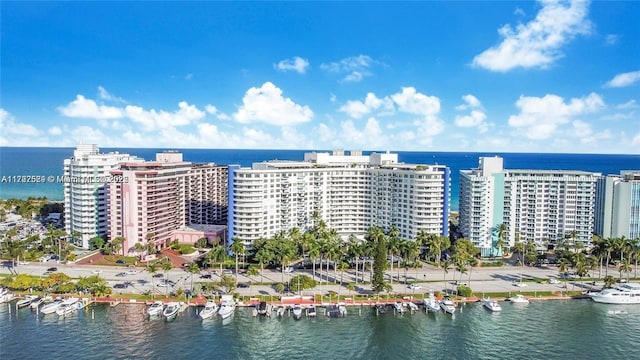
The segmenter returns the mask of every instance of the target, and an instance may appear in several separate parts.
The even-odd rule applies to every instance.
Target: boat
[[[455,310],[456,310],[454,301],[448,296],[445,296],[440,302],[440,306],[443,311],[445,311],[445,313],[454,314]]]
[[[608,288],[599,292],[589,293],[589,295],[593,301],[600,303],[615,304],[640,304],[640,284],[636,283],[624,283],[626,284],[621,284],[613,288]]]
[[[45,304],[45,298],[39,297],[38,298],[33,300],[30,305],[29,305],[32,310],[38,309],[44,302]]]
[[[161,315],[164,309],[164,303],[161,301],[156,301],[148,307],[146,311],[147,313],[150,317],[159,316]]]
[[[400,314],[404,313],[405,311],[405,309],[402,303],[400,302],[394,302],[393,306],[395,311],[396,312]]]
[[[482,301],[483,306],[487,309],[493,312],[500,312],[502,309],[499,303],[496,301],[489,298],[483,298]]]
[[[221,303],[220,307],[218,311],[218,315],[219,315],[224,319],[231,317],[234,314],[236,305],[232,295],[222,295],[221,299]]]
[[[419,311],[419,309],[418,305],[412,302],[408,302],[407,304],[410,311],[413,312]]]
[[[17,302],[16,305],[17,308],[23,308],[29,306],[34,300],[39,299],[39,296],[35,295],[26,295],[25,297]]]
[[[210,318],[216,314],[218,310],[218,305],[215,301],[211,300],[210,300],[206,302],[206,303],[203,310],[199,312],[199,317],[204,320]]]
[[[70,314],[76,311],[77,307],[76,303],[78,302],[78,298],[71,297],[64,300],[63,301],[61,305],[55,311],[58,316],[65,316]]]
[[[0,288],[0,303],[3,303],[11,301],[14,297],[14,294],[8,291],[8,289],[4,288]]]
[[[180,303],[176,302],[169,302],[165,307],[162,313],[162,314],[167,320],[175,318],[178,313],[180,309]]]
[[[435,297],[433,292],[429,292],[429,297],[424,299],[423,303],[426,308],[428,312],[436,312],[440,311],[440,305]]]
[[[283,306],[278,306],[276,310],[276,315],[279,317],[283,317],[285,313],[285,307]]]
[[[40,312],[44,314],[48,314],[56,312],[58,308],[62,305],[63,301],[64,300],[58,299],[48,304],[45,304],[40,311]]]
[[[295,304],[292,309],[292,313],[295,320],[300,319],[302,314],[302,308],[299,304]]]
[[[377,304],[376,303],[375,308],[378,314],[384,314],[386,311],[386,305],[384,304]]]
[[[307,316],[310,317],[316,317],[317,314],[316,309],[314,305],[311,305],[307,310]]]
[[[516,304],[528,304],[529,302],[529,301],[526,297],[521,294],[517,294],[517,295],[512,296],[507,299],[509,301]]]
[[[260,301],[260,303],[256,305],[257,314],[260,315],[265,316],[269,316],[270,314],[269,307],[266,301]]]
[[[326,316],[329,317],[336,318],[341,317],[345,317],[347,314],[346,306],[344,304],[340,303],[337,305],[328,305],[326,308]]]

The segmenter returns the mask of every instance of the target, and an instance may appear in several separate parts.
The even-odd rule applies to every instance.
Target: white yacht
[[[310,317],[316,317],[316,313],[317,315],[316,309],[314,305],[311,305],[307,310],[307,316]]]
[[[413,312],[419,311],[419,309],[418,305],[412,302],[408,302],[407,305],[410,311]]]
[[[78,302],[78,298],[70,297],[72,298],[65,299],[62,303],[56,310],[56,314],[59,316],[64,316],[68,315],[77,310],[78,307],[77,307],[76,303]]]
[[[12,300],[14,298],[14,294],[10,292],[5,288],[0,288],[0,303],[8,302]]]
[[[30,306],[31,310],[35,310],[39,308],[44,302],[45,304],[45,298],[41,297],[37,297],[39,298],[33,300],[29,306]]]
[[[434,293],[430,291],[429,296],[429,297],[424,299],[423,302],[424,305],[429,312],[438,312],[440,309],[440,305],[435,297]]]
[[[166,306],[163,311],[163,315],[167,320],[175,318],[181,307],[179,302],[169,302]]]
[[[450,314],[454,314],[456,307],[455,309],[455,304],[449,296],[445,296],[440,302],[440,306],[443,311]]]
[[[216,314],[218,310],[218,305],[215,301],[211,300],[209,300],[205,305],[204,309],[199,313],[199,317],[204,320],[210,318]]]
[[[526,297],[521,294],[517,294],[517,295],[512,296],[507,299],[508,300],[513,303],[516,304],[528,304],[529,302],[529,301]]]
[[[493,312],[500,312],[502,309],[499,303],[496,301],[489,298],[483,298],[482,301],[483,306],[487,309]]]
[[[164,303],[161,301],[155,301],[147,310],[147,314],[151,317],[160,316],[162,313],[164,309]]]
[[[589,295],[594,302],[613,304],[640,304],[640,284],[634,283],[627,283],[619,285],[614,288],[605,289],[599,292],[591,293]]]
[[[234,314],[236,305],[232,295],[222,295],[221,300],[221,305],[218,311],[218,314],[224,319],[231,317]]]
[[[39,296],[35,295],[26,295],[23,299],[19,300],[16,304],[17,308],[23,308],[29,306],[34,300],[39,299]]]
[[[56,312],[58,308],[62,305],[63,301],[64,300],[58,299],[50,303],[44,305],[40,310],[40,312],[44,314],[48,314]]]

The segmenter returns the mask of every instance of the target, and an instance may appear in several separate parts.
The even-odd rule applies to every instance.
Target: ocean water
[[[196,318],[196,308],[189,309],[170,322],[161,319],[149,320],[144,315],[143,306],[122,304],[114,308],[103,305],[96,305],[65,318],[52,314],[39,316],[27,309],[15,310],[15,305],[0,304],[0,359],[266,359],[549,359],[638,359],[637,345],[640,340],[640,306],[622,306],[597,304],[589,300],[532,301],[529,305],[504,304],[502,313],[491,313],[477,303],[464,305],[454,317],[440,313],[419,313],[396,316],[390,311],[377,317],[369,307],[350,308],[347,318],[303,318],[297,321],[290,317],[278,318],[253,318],[250,309],[238,309],[233,318],[223,321],[219,317],[203,321]],[[613,310],[623,310],[619,315]],[[7,306],[13,306],[10,314]]]
[[[478,167],[479,156],[503,156],[505,169],[541,169],[578,170],[600,172],[604,174],[618,174],[621,170],[640,169],[640,155],[565,154],[502,153],[420,152],[398,152],[399,161],[407,163],[426,164],[439,164],[448,166],[451,170],[451,209],[457,212],[459,193],[459,171]],[[56,176],[63,174],[63,160],[73,155],[74,148],[54,148],[0,147],[0,179],[4,176],[31,175],[42,176]],[[304,153],[312,150],[235,150],[213,149],[182,149],[184,161],[196,162],[212,162],[223,165],[236,164],[250,167],[252,163],[276,159],[283,160],[302,160]],[[44,196],[53,201],[63,201],[63,184],[46,182],[41,184],[28,184],[0,183],[0,199],[36,197]],[[101,152],[117,151],[138,156],[148,160],[155,160],[155,153],[169,149],[123,148],[100,148]]]

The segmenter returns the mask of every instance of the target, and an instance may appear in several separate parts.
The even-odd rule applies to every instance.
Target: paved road
[[[398,282],[398,274],[395,268],[393,274],[394,278],[393,293],[421,295],[433,291],[441,291],[455,287],[454,279],[470,285],[476,294],[484,292],[553,291],[562,291],[565,283],[555,284],[528,282],[526,287],[514,287],[514,281],[518,283],[521,273],[524,280],[537,278],[546,279],[559,276],[556,267],[545,268],[525,267],[522,273],[520,267],[507,266],[496,268],[472,268],[470,279],[468,274],[463,274],[461,280],[459,272],[454,274],[452,269],[446,274],[440,269],[430,266],[426,266],[418,271],[413,270],[407,271],[407,281],[416,283],[419,287],[414,289]],[[114,293],[143,293],[152,290],[159,294],[168,293],[179,288],[186,289],[191,288],[191,274],[181,269],[172,269],[166,274],[166,278],[176,284],[168,287],[159,287],[158,283],[165,277],[164,272],[159,272],[156,279],[142,268],[135,269],[135,274],[127,274],[129,267],[59,264],[51,261],[46,263],[33,263],[12,267],[6,261],[0,268],[0,273],[23,273],[43,276],[49,267],[54,267],[73,278],[84,276],[98,275],[106,279],[111,286],[127,283],[128,287],[124,289],[114,288]],[[333,284],[333,280],[355,283],[355,271],[340,273],[331,271],[316,271],[316,279],[320,284],[312,290],[305,291],[306,294],[326,294],[331,291],[343,295],[350,293],[347,287]],[[259,294],[266,295],[277,295],[276,289],[269,285],[260,285],[261,275],[249,277],[240,273],[237,280],[242,283],[252,283],[248,288],[240,288],[236,290],[240,295],[247,296]],[[312,275],[312,270],[296,270],[292,273],[283,273],[273,270],[265,270],[261,280],[266,283],[288,282],[291,277],[298,274]],[[592,290],[591,286],[584,282],[568,282],[568,290]],[[199,274],[193,275],[193,284],[209,281],[214,282],[219,281],[218,270],[208,279],[202,279]],[[355,285],[355,292],[362,294],[372,294],[370,285]],[[400,280],[404,282],[404,269],[400,269]],[[369,281],[369,272],[363,276]],[[387,270],[387,280],[392,272]],[[201,274],[210,274],[207,270]]]

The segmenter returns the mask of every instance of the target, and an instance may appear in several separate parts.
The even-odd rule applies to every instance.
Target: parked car
[[[118,277],[122,277],[126,276],[126,273],[122,272],[118,273],[114,276]]]
[[[419,285],[413,284],[411,284],[407,286],[409,287],[407,288],[415,290],[421,289],[423,288]]]
[[[558,279],[554,278],[550,278],[548,281],[549,284],[560,284],[560,281]]]
[[[162,278],[164,275],[161,273],[157,273],[153,275],[153,278]]]
[[[285,267],[284,272],[287,273],[292,273],[294,270],[294,268],[289,266],[290,267]]]
[[[51,267],[46,270],[49,272],[56,272],[58,270],[57,267]]]
[[[125,264],[126,262],[126,261],[122,259],[119,259],[114,262],[117,264]]]
[[[210,274],[203,274],[199,277],[202,279],[211,279],[212,277],[212,275]]]
[[[232,275],[233,273],[233,271],[229,269],[224,269],[222,273],[228,275]]]
[[[250,285],[247,283],[238,283],[238,287],[241,288],[249,288]]]
[[[137,271],[135,270],[129,270],[125,273],[128,275],[133,275],[137,273]]]
[[[119,289],[126,289],[128,286],[128,284],[124,283],[119,283],[114,285],[114,288]]]

